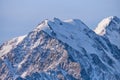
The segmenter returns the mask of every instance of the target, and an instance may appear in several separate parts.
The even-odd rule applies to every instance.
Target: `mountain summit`
[[[112,30],[119,30],[120,28],[120,19],[118,17],[114,16],[110,16],[110,17],[103,19],[98,25],[95,30],[96,33],[100,35],[110,34],[106,32],[109,32],[107,31],[109,28],[110,32]]]
[[[96,29],[93,31],[80,20],[76,19],[71,19],[63,21],[57,18],[55,18],[52,20],[45,20],[38,25],[35,29],[27,34],[28,35],[18,37],[4,43],[0,47],[0,79],[3,80],[120,80],[120,48],[118,43],[120,43],[120,36],[119,38],[120,32],[120,19],[114,16],[102,20]]]
[[[109,38],[110,42],[113,44],[117,45],[120,50],[120,42],[119,44],[120,40],[120,19],[118,17],[114,16],[110,16],[110,17],[103,19],[98,25],[95,30],[94,30],[96,34],[103,36],[106,36],[104,37]]]

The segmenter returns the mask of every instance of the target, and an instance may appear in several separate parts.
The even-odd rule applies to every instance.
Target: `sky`
[[[89,28],[94,29],[101,20],[106,17],[113,16],[118,16],[120,19],[120,0],[0,0],[0,44],[13,38],[19,36],[24,35],[30,32],[31,31],[42,21],[46,19],[52,20],[55,16],[56,17],[62,20],[69,19],[79,19],[85,23]]]

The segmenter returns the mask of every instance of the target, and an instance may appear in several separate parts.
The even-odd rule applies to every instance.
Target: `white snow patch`
[[[113,18],[113,16],[110,16],[110,17],[103,19],[98,25],[95,30],[94,30],[96,34],[103,35],[106,33],[106,28],[109,24]]]
[[[25,35],[23,36],[21,36],[17,38],[17,40],[16,45],[18,45],[21,41],[22,43],[22,40],[27,36]]]
[[[25,78],[27,75],[27,71],[23,72],[24,73],[20,76],[23,78]]]
[[[25,63],[26,59],[22,60],[18,65],[18,69],[20,69],[21,68],[23,63]]]
[[[65,20],[63,21],[69,23],[73,22],[73,19],[67,19],[69,20]]]
[[[18,68],[19,70],[22,66],[22,64],[26,62],[28,57],[29,57],[30,53],[29,55],[26,55],[24,59],[18,64]]]
[[[2,47],[0,51],[0,58],[3,54],[4,55],[9,52],[11,51],[9,50],[11,50],[17,45],[21,42],[22,42],[22,40],[27,36],[25,35],[23,36],[22,36],[14,38],[11,40],[5,43]]]
[[[8,46],[3,46],[2,50],[0,50],[0,56],[1,56],[7,53],[12,49],[12,45],[6,45]]]

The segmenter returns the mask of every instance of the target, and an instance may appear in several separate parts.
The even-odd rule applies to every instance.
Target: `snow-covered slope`
[[[89,38],[86,34],[91,31],[83,22],[77,19],[72,19],[64,21],[59,20],[58,18],[54,18],[54,21],[50,21],[46,20],[39,25],[34,31],[36,32],[40,32],[38,31],[43,30],[50,35],[64,42],[65,43],[66,43],[70,46],[79,51],[80,51],[80,48],[83,47],[87,50],[89,50],[87,51],[93,53],[95,52],[93,47],[92,47],[91,43],[94,43],[94,41],[90,40],[87,39]]]
[[[4,46],[0,48],[0,58],[3,54],[4,55],[9,52],[21,42],[23,42],[21,41],[25,38],[26,34],[25,36],[21,36],[16,38],[14,38],[11,40],[3,44]]]
[[[110,16],[110,17],[103,19],[98,25],[94,31],[96,32],[96,34],[107,37],[110,41],[111,43],[115,45],[120,49],[120,19],[118,17],[114,16]]]
[[[97,34],[98,29],[96,28],[95,32],[91,30],[81,21],[77,19],[73,19],[62,21],[58,18],[54,18],[52,21],[48,20],[45,20],[41,23],[32,31],[27,35],[23,37],[19,37],[11,40],[4,44],[0,47],[0,55],[1,53],[0,62],[0,79],[5,80],[11,79],[14,80],[66,80],[119,80],[120,78],[120,50],[117,45],[115,45],[111,42],[110,38],[103,36],[108,32],[103,32],[101,36],[97,35],[98,33]],[[109,25],[111,21],[108,23],[106,23],[107,21],[105,20],[101,23],[103,24],[104,22]],[[105,25],[101,30],[107,28]],[[9,46],[15,46],[9,49],[8,48]],[[115,35],[117,34],[111,33],[111,35]],[[118,27],[115,30],[119,31]],[[109,19],[113,20],[113,17]],[[118,18],[118,22],[120,22],[119,20]],[[119,38],[115,38],[116,40]]]

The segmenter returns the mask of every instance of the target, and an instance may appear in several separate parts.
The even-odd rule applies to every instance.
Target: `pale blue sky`
[[[80,19],[87,25],[92,29],[96,27],[98,23],[102,19],[106,17],[114,15],[120,17],[120,0],[0,0],[0,44],[14,37],[18,36],[23,35],[29,32],[34,28],[35,28],[38,23],[45,19],[52,19],[55,17],[57,17],[63,20],[65,19],[69,19],[74,18]]]

